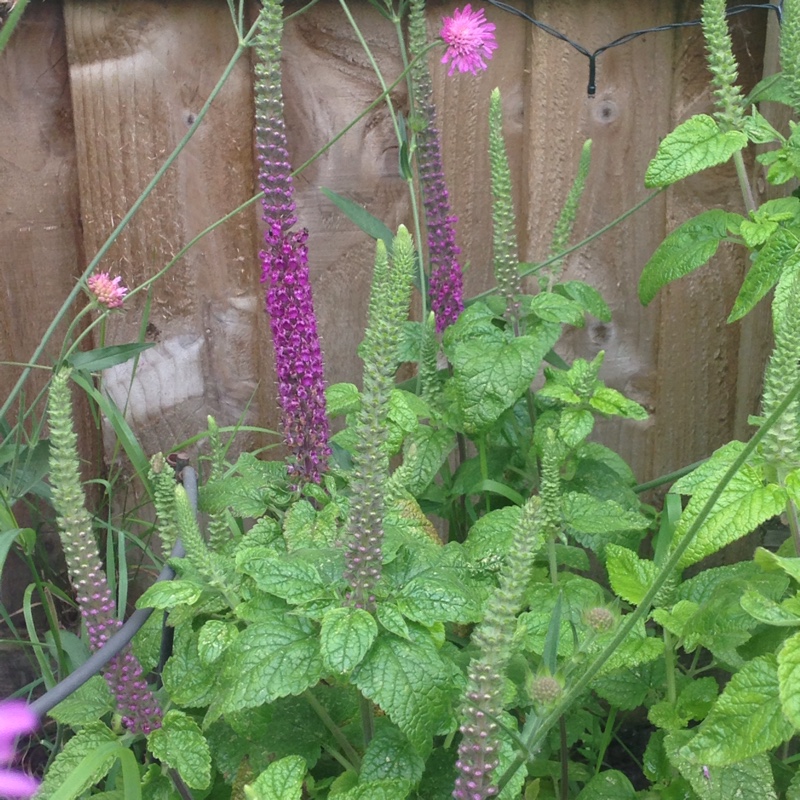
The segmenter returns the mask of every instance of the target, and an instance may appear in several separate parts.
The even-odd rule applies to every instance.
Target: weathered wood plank
[[[210,0],[181,0],[169,3],[127,0],[113,4],[66,0],[65,17],[78,149],[78,171],[86,253],[95,253],[190,126],[237,47],[226,4]],[[132,383],[130,364],[106,372],[105,387],[126,412],[146,451],[167,450],[205,427],[206,414],[213,414],[221,426],[236,423],[252,400],[246,420],[275,428],[277,419],[272,402],[271,365],[259,288],[258,241],[254,214],[242,214],[203,239],[154,285],[147,335],[157,346],[143,355]],[[135,287],[164,267],[193,236],[254,194],[251,79],[247,57],[241,59],[194,138],[111,250],[100,269],[122,275],[126,284]],[[109,324],[109,340],[116,343],[138,339],[146,297],[140,294]]]

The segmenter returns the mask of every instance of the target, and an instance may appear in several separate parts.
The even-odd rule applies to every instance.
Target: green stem
[[[10,38],[12,33],[20,19],[25,9],[28,4],[29,0],[18,0],[13,5],[10,13],[3,24],[0,28],[0,52],[1,54]]]
[[[598,750],[598,755],[595,768],[595,776],[601,771],[607,750],[613,735],[613,730],[617,714],[617,708],[611,705],[601,739],[600,746]]]
[[[362,725],[363,736],[365,748],[370,744],[374,736],[374,722],[372,704],[363,694],[360,698],[360,713]]]
[[[517,755],[501,777],[497,785],[500,792],[531,754],[536,752],[546,734],[558,720],[581,696],[594,678],[639,622],[649,614],[653,601],[673,572],[727,486],[757,448],[759,444],[789,406],[800,394],[800,380],[798,380],[766,419],[760,428],[747,443],[711,493],[696,518],[663,566],[637,608],[625,617],[624,621],[602,652],[589,664],[560,700],[535,726],[525,737],[526,753]]]
[[[638,203],[618,217],[589,236],[576,244],[548,258],[543,262],[535,264],[528,268],[520,270],[520,277],[522,278],[539,272],[543,269],[585,246],[614,228],[646,205],[661,194],[665,189],[660,189]],[[493,287],[480,293],[465,301],[465,306],[493,294],[497,291],[497,287]]]
[[[357,771],[360,769],[361,761],[360,757],[341,729],[332,719],[323,705],[319,702],[310,689],[303,691],[303,696],[312,708],[340,746]]]
[[[665,671],[665,678],[667,694],[667,699],[671,705],[674,705],[677,699],[675,665],[675,656],[673,639],[669,631],[665,628],[663,632]]]
[[[690,473],[706,461],[708,459],[704,459],[647,482],[636,485],[633,489],[635,493],[639,494],[666,484],[674,482],[685,475]]]
[[[743,157],[742,150],[735,152],[733,158],[739,183],[742,193],[745,206],[748,212],[752,212],[757,209],[757,205],[747,173]]]

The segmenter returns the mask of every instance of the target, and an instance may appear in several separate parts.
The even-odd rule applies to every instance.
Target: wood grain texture
[[[237,43],[226,5],[212,0],[100,3],[66,0],[65,15],[78,147],[79,180],[86,252],[96,252],[191,125],[232,55]],[[155,284],[146,337],[156,345],[142,356],[133,379],[129,363],[104,373],[105,388],[126,413],[146,452],[165,451],[204,428],[209,413],[223,426],[242,420],[274,428],[278,421],[271,401],[273,376],[259,288],[258,238],[254,216],[245,212],[201,240]],[[193,138],[115,244],[99,269],[121,275],[132,288],[162,269],[192,237],[253,195],[252,91],[248,58],[242,57]],[[144,293],[126,304],[125,315],[114,316],[108,330],[111,343],[136,341],[143,327]]]
[[[650,34],[599,56],[597,96],[587,97],[587,58],[519,19],[486,6],[487,17],[496,24],[500,45],[485,74],[447,77],[438,55],[430,56],[444,157],[469,296],[492,286],[490,202],[487,150],[489,91],[501,87],[523,259],[546,257],[554,223],[573,178],[584,139],[593,138],[593,164],[573,240],[581,240],[647,196],[642,176],[661,138],[687,115],[710,108],[699,30]],[[629,460],[642,480],[700,457],[731,436],[756,392],[761,333],[747,334],[756,350],[743,348],[744,336],[724,323],[745,265],[725,250],[712,267],[665,290],[646,310],[640,307],[635,290],[642,267],[666,232],[703,207],[736,204],[739,192],[731,171],[722,168],[663,193],[630,219],[566,260],[565,278],[586,280],[603,292],[613,309],[614,321],[569,332],[559,347],[565,358],[607,352],[603,377],[653,412],[648,423],[601,423],[597,434]],[[216,0],[121,0],[116,3],[64,0],[77,149],[78,178],[86,258],[95,252],[184,133],[237,45],[225,4]],[[148,334],[158,345],[142,359],[128,404],[129,416],[147,451],[171,447],[204,427],[206,413],[229,425],[247,411],[246,421],[276,428],[275,383],[257,254],[260,241],[259,211],[255,208],[235,218],[191,250],[155,287]],[[310,266],[329,382],[360,380],[361,365],[354,351],[363,334],[374,245],[318,191],[323,185],[364,205],[391,227],[412,221],[405,184],[399,175],[397,145],[388,112],[380,105],[295,179],[299,224],[309,229]],[[136,285],[162,267],[193,235],[252,195],[255,189],[251,69],[244,57],[186,151],[114,247],[102,267]],[[289,147],[295,165],[309,158],[380,93],[380,85],[339,5],[330,0],[289,21],[284,32],[283,77]],[[697,16],[698,2],[627,3],[614,0],[534,0],[526,10],[592,50],[631,30]],[[358,0],[351,9],[388,81],[402,70],[393,29],[369,3]],[[747,84],[760,72],[766,15],[754,13],[733,23]],[[138,337],[145,300],[140,296],[110,327],[111,342],[133,341]],[[105,378],[118,403],[126,402],[128,375],[123,368]],[[428,10],[432,33],[454,4],[434,0]],[[398,86],[392,98],[397,110],[407,112],[406,91]],[[752,363],[743,384],[738,377]]]

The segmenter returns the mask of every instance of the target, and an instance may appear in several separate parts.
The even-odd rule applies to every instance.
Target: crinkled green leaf
[[[477,435],[493,425],[503,412],[510,408],[525,392],[538,371],[544,357],[556,342],[560,333],[560,325],[549,323],[538,327],[535,335],[529,334],[517,337],[505,336],[488,339],[473,339],[460,343],[449,350],[448,354],[455,373],[448,389],[467,433]]]
[[[616,770],[605,770],[595,775],[591,779],[583,788],[577,796],[576,800],[635,800],[637,794],[629,780],[622,772]]]
[[[403,464],[395,474],[400,479],[402,486],[415,496],[420,495],[430,484],[456,444],[454,434],[446,429],[437,429],[421,424],[405,439],[404,448]]]
[[[346,791],[336,793],[330,800],[404,800],[408,797],[411,787],[408,781],[394,778],[361,783]]]
[[[663,677],[654,678],[654,663],[646,663],[631,667],[617,669],[594,680],[591,685],[593,690],[601,697],[620,709],[626,711],[631,711],[644,704],[645,699],[653,687],[663,683]]]
[[[197,647],[197,634],[193,633],[188,625],[176,629],[172,655],[165,664],[162,677],[164,686],[173,702],[186,707],[199,707],[208,705],[215,693],[218,680],[218,672],[216,667],[204,664],[200,659]]]
[[[655,621],[669,632],[678,637],[682,638],[686,627],[689,621],[696,613],[699,608],[699,604],[686,600],[679,600],[671,609],[663,608],[654,609],[652,616]]]
[[[73,728],[95,722],[107,713],[115,708],[115,702],[107,683],[102,676],[95,675],[83,684],[75,691],[54,707],[48,714],[54,719]]]
[[[702,720],[708,713],[718,695],[718,687],[715,679],[708,677],[695,679],[687,684],[681,692],[676,702],[672,702],[666,699],[650,707],[647,718],[657,727],[672,730],[682,730],[691,720]]]
[[[68,741],[50,766],[36,795],[37,800],[48,800],[73,773],[83,760],[104,745],[118,742],[115,734],[104,724],[96,722],[85,726]],[[88,771],[67,800],[71,800],[99,781],[108,773],[117,757],[116,752],[110,752]]]
[[[422,752],[427,749],[430,738],[440,727],[453,699],[454,686],[452,672],[443,662],[432,640],[424,635],[417,636],[413,642],[388,634],[381,634],[366,657],[353,672],[351,680],[366,697],[376,703],[403,732],[418,751]]]
[[[289,552],[305,548],[326,547],[333,547],[338,541],[341,535],[338,522],[344,515],[339,505],[335,502],[331,502],[318,512],[309,501],[302,499],[297,502],[287,511],[283,524],[283,535]]]
[[[584,309],[580,303],[568,297],[549,292],[543,292],[530,299],[530,311],[541,319],[548,322],[568,324],[579,327],[584,325]]]
[[[482,614],[482,597],[464,578],[463,574],[459,571],[442,567],[435,567],[414,578],[405,585],[395,599],[398,609],[408,618],[430,627],[437,622],[454,622],[463,624],[480,621]]]
[[[211,758],[208,744],[197,723],[182,711],[172,709],[165,714],[161,727],[152,732],[148,737],[148,749],[160,761],[177,770],[183,780],[192,789],[206,789],[210,782]]]
[[[747,759],[776,747],[793,735],[795,727],[785,718],[781,707],[776,656],[766,655],[746,663],[731,679],[704,721],[698,726],[696,736],[679,751],[681,756],[695,763],[723,766]]]
[[[237,559],[238,569],[253,578],[259,588],[285,600],[291,604],[302,604],[325,597],[328,593],[329,586],[324,582],[317,569],[311,564],[292,555],[283,555],[266,553],[260,554],[253,553],[248,559]]]
[[[722,131],[713,117],[703,114],[697,114],[678,126],[661,141],[656,155],[648,167],[645,177],[645,185],[649,188],[667,186],[691,175],[726,162],[735,153],[743,149],[748,141],[746,134],[736,130]]]
[[[795,634],[785,642],[778,654],[778,674],[780,698],[784,716],[793,724],[796,729],[800,729],[800,634]]]
[[[376,614],[378,622],[388,631],[402,638],[411,640],[408,625],[404,617],[397,607],[387,602],[382,602],[377,606]]]
[[[598,290],[582,281],[566,281],[555,286],[553,291],[564,295],[580,303],[584,310],[602,322],[611,322],[611,311],[607,304]]]
[[[728,235],[728,223],[733,215],[720,209],[713,209],[702,213],[684,223],[667,235],[646,264],[640,278],[638,291],[640,302],[645,306],[652,301],[660,289],[669,283],[686,275],[705,264],[716,252],[720,242]]]
[[[362,609],[346,607],[344,608],[333,608],[326,612],[322,619],[320,640],[321,654],[325,666],[333,672],[347,674],[360,663],[372,645],[378,633],[377,623],[370,613]]]
[[[764,485],[761,470],[745,464],[733,477],[725,488],[681,558],[680,567],[684,568],[719,550],[726,545],[749,533],[766,520],[781,513],[786,504],[786,493],[781,487],[774,484]],[[673,542],[678,543],[691,526],[716,485],[712,480],[697,487],[689,503],[680,518],[673,536]]]
[[[744,317],[775,285],[783,272],[800,263],[800,242],[796,234],[788,230],[781,228],[772,235],[761,250],[756,253],[754,261],[743,281],[733,307],[728,318],[729,323]]]
[[[791,627],[800,626],[800,615],[792,605],[780,604],[753,589],[745,592],[740,601],[742,608],[756,620],[769,625],[781,627]]]
[[[359,390],[354,384],[348,383],[338,383],[328,386],[325,391],[326,407],[326,411],[330,418],[350,414],[358,410],[361,405],[361,399]]]
[[[600,534],[629,529],[640,530],[646,529],[650,523],[648,519],[638,512],[629,510],[610,500],[600,500],[588,494],[572,492],[567,492],[563,497],[563,508],[565,520],[568,525],[580,532]]]
[[[168,581],[160,581],[152,585],[141,595],[136,604],[137,608],[169,609],[181,604],[192,605],[200,598],[203,590],[202,586],[192,581],[175,579]]]
[[[592,407],[604,414],[637,420],[644,420],[648,418],[646,410],[638,403],[625,397],[623,394],[612,388],[600,385],[593,393],[589,401]]]
[[[641,559],[633,551],[616,545],[610,544],[605,547],[606,563],[611,587],[617,595],[633,605],[638,605],[653,582],[658,570],[653,562]]]
[[[577,409],[567,408],[561,411],[559,418],[558,435],[567,447],[574,448],[590,434],[594,426],[594,416],[590,411],[583,409]]]
[[[245,786],[244,792],[247,800],[300,800],[302,795],[303,783],[307,769],[306,760],[296,755],[290,755],[272,763],[250,784]]]
[[[464,553],[475,562],[489,562],[493,565],[505,557],[516,533],[521,519],[521,508],[517,506],[506,506],[499,509],[491,511],[478,519],[470,529],[464,544]]]
[[[316,632],[305,619],[288,615],[275,615],[272,619],[253,624],[241,632],[228,650],[222,675],[218,678],[224,693],[218,711],[225,712],[257,706],[284,696],[299,694],[319,681],[324,670]]]
[[[416,785],[420,780],[425,768],[425,762],[403,733],[392,724],[379,725],[363,756],[359,779],[360,783],[390,779],[396,779],[407,781],[409,785]]]
[[[754,557],[755,563],[764,569],[778,569],[782,570],[793,579],[800,583],[800,557],[788,557],[780,556],[770,551],[763,548],[757,548]]]
[[[234,623],[220,620],[210,620],[205,622],[199,632],[197,646],[198,655],[202,663],[208,665],[215,663],[224,653],[240,632]]]
[[[692,731],[674,731],[664,738],[664,747],[670,762],[691,785],[700,800],[777,800],[772,772],[768,758],[764,753],[724,766],[712,766],[692,760],[685,755],[687,742],[691,743]]]

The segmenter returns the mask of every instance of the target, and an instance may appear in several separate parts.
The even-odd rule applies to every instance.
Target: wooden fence
[[[0,62],[0,262],[2,269],[0,359],[26,362],[77,277],[190,126],[237,46],[225,0],[46,0],[31,3]],[[573,177],[584,139],[594,140],[593,164],[574,240],[587,236],[648,196],[642,177],[661,137],[688,116],[711,108],[699,28],[649,34],[599,57],[597,96],[587,97],[587,59],[516,17],[485,6],[501,43],[485,74],[448,77],[436,59],[431,59],[447,173],[471,295],[491,286],[487,114],[490,89],[500,86],[519,217],[521,256],[528,261],[546,256],[552,227]],[[711,267],[666,289],[646,310],[637,302],[636,287],[641,268],[668,230],[709,205],[743,209],[732,165],[675,186],[567,260],[566,277],[584,279],[602,291],[614,311],[613,322],[570,332],[560,348],[565,359],[607,351],[603,377],[652,412],[648,423],[605,422],[598,428],[603,441],[620,451],[643,480],[704,456],[730,437],[746,435],[746,417],[757,410],[760,375],[770,339],[765,313],[731,327],[724,322],[747,264],[738,252],[723,247]],[[105,375],[105,386],[126,412],[146,451],[167,450],[204,427],[209,413],[223,426],[237,421],[277,428],[275,385],[258,259],[260,232],[257,208],[252,206],[198,242],[156,286],[145,331],[142,294],[109,324],[107,343],[134,342],[140,334],[157,345],[143,356],[131,385],[129,369],[117,368]],[[360,380],[357,352],[365,318],[373,245],[318,191],[325,186],[362,204],[392,227],[410,218],[408,200],[398,170],[397,146],[386,110],[380,105],[296,179],[300,223],[308,228],[311,270],[329,382]],[[246,57],[239,62],[195,137],[109,253],[101,266],[134,287],[163,267],[195,234],[255,194],[252,68]],[[324,0],[287,24],[284,36],[284,87],[289,143],[295,165],[309,158],[380,93],[378,82],[338,3]],[[698,17],[700,3],[664,0],[527,0],[527,11],[592,49],[632,30]],[[769,14],[755,10],[731,21],[745,87],[762,77]],[[393,30],[371,4],[353,0],[354,14],[386,77],[402,70]],[[81,428],[87,454],[100,449],[102,435],[87,416]],[[455,4],[436,1],[430,7],[431,31]],[[20,369],[2,365],[2,386],[10,388]],[[393,97],[402,110],[408,101],[400,88]],[[767,69],[776,49],[767,46]]]

